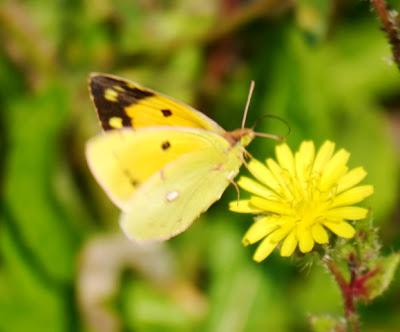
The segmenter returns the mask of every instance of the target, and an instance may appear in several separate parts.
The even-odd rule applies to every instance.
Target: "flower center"
[[[324,193],[320,191],[318,184],[319,184],[320,176],[316,175],[311,175],[302,183],[299,179],[292,177],[290,179],[290,185],[286,188],[290,188],[291,199],[287,200],[293,212],[293,214],[296,218],[297,225],[306,227],[311,226],[317,222],[322,217],[327,205],[327,201],[329,198],[330,194],[326,192]]]

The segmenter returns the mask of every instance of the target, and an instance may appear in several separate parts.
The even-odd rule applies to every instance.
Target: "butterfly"
[[[245,147],[255,138],[255,131],[244,126],[251,94],[249,95],[241,128],[233,131],[226,131],[211,119],[202,113],[183,103],[135,83],[113,75],[94,73],[89,77],[89,90],[104,132],[88,141],[86,147],[86,156],[89,167],[95,178],[115,205],[121,209],[120,225],[128,238],[140,241],[168,239],[182,232],[191,225],[196,218],[218,200],[236,175],[244,161]]]

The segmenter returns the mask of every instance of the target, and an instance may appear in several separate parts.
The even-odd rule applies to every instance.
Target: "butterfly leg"
[[[228,176],[227,178],[230,183],[235,187],[237,194],[237,201],[241,200],[240,199],[240,191],[239,187],[235,181],[231,178]]]
[[[242,147],[242,151],[243,153],[244,159],[247,158],[251,159],[254,158],[246,149]],[[245,160],[241,160],[244,162],[245,164]]]

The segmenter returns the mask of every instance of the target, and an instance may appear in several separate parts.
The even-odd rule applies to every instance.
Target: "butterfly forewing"
[[[103,74],[92,74],[89,81],[90,90],[101,124],[104,130],[117,129],[124,127],[130,127],[135,129],[156,126],[174,126],[195,128],[199,128],[220,133],[225,131],[211,119],[187,105],[149,89],[143,87],[136,83],[114,76]]]

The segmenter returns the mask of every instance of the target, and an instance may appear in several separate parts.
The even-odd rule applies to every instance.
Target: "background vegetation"
[[[256,80],[255,95],[251,106],[249,125],[266,112],[288,120],[292,131],[287,141],[295,148],[302,139],[312,139],[319,143],[329,138],[352,152],[351,166],[364,165],[369,173],[367,181],[375,186],[375,194],[370,201],[386,252],[400,249],[399,173],[400,129],[400,74],[391,61],[390,48],[368,1],[278,0],[175,0],[107,0],[65,1],[3,0],[0,4],[0,147],[1,169],[0,262],[0,332],[32,331],[308,331],[310,314],[342,314],[340,294],[332,280],[320,265],[300,266],[294,259],[283,259],[275,255],[259,265],[250,260],[254,248],[243,248],[240,240],[251,218],[227,212],[227,202],[236,195],[232,188],[188,231],[166,243],[141,248],[126,240],[117,226],[118,211],[107,199],[88,171],[84,155],[85,141],[100,130],[87,90],[87,75],[93,71],[108,72],[129,78],[194,105],[230,130],[239,126],[250,79]],[[361,308],[363,331],[400,331],[400,284],[398,275],[390,290],[371,305]],[[270,154],[275,143],[257,139],[249,150],[260,159]],[[257,130],[285,134],[285,127],[277,120],[266,118],[259,123]],[[394,7],[400,7],[400,2],[392,1]]]

